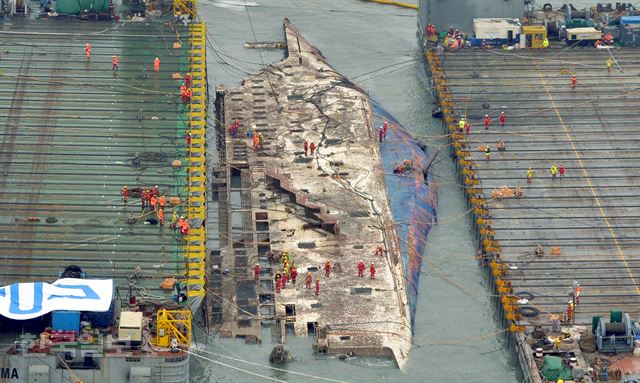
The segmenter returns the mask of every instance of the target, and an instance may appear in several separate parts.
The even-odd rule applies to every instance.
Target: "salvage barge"
[[[0,68],[0,210],[0,256],[3,260],[0,276],[0,287],[2,343],[13,345],[0,352],[1,378],[17,382],[188,382],[192,311],[196,312],[204,295],[204,129],[207,99],[204,25],[164,17],[140,22],[82,21],[80,17],[17,15],[0,20],[1,55]],[[140,195],[144,190],[157,190],[157,195],[167,197],[164,226],[159,225],[158,214],[148,207],[141,210]],[[48,314],[50,303],[61,298],[59,288],[73,289],[69,281],[87,294],[68,293],[73,304]],[[174,211],[190,223],[190,232],[184,236],[168,226]],[[181,100],[179,88],[187,71],[191,76],[192,99],[186,103]],[[104,309],[95,308],[93,294],[108,301]],[[34,317],[26,320],[8,320],[9,314]],[[161,61],[160,69],[154,72],[152,63],[157,56]],[[109,288],[96,290],[97,282],[109,282]],[[119,56],[119,67],[112,68],[113,55]],[[128,185],[128,201],[123,199],[123,187]],[[188,148],[185,138],[190,132],[192,140]],[[88,42],[93,47],[89,53],[84,50]],[[42,282],[55,281],[53,287]]]
[[[238,88],[218,87],[216,97],[219,167],[213,171],[212,194],[219,207],[217,211],[210,209],[208,221],[220,221],[220,238],[209,238],[209,289],[215,292],[207,297],[210,317],[222,336],[243,338],[250,343],[262,342],[262,326],[271,327],[272,340],[280,356],[287,334],[315,336],[314,348],[317,353],[390,357],[400,368],[405,365],[411,348],[412,323],[425,238],[435,217],[436,196],[427,171],[429,158],[421,146],[357,86],[335,71],[316,48],[309,44],[289,21],[284,20],[285,58],[256,75],[246,78]],[[358,277],[358,264],[366,264],[365,276]],[[379,137],[386,120],[386,138]],[[296,270],[297,280],[293,285],[291,270]],[[281,281],[286,273],[290,278],[285,285]],[[401,174],[393,170],[404,164]],[[375,279],[369,270],[375,266]]]
[[[442,124],[450,139],[451,155],[459,169],[460,182],[464,187],[479,245],[478,260],[486,271],[507,339],[516,350],[525,382],[555,381],[554,376],[584,382],[638,377],[638,350],[640,299],[637,275],[640,264],[637,216],[637,182],[640,172],[634,163],[637,159],[640,135],[636,126],[640,97],[635,90],[640,84],[637,50],[586,48],[506,51],[494,49],[465,49],[437,54],[431,43],[427,43],[426,58],[428,76],[435,101],[443,112]],[[462,117],[472,123],[468,134],[457,126]],[[564,175],[551,176],[550,168],[564,166]],[[612,56],[617,66],[608,73],[606,62]],[[504,128],[497,119],[502,111],[506,116]],[[535,173],[529,184],[526,177],[530,168]],[[488,130],[483,129],[485,114],[490,120]],[[577,87],[571,88],[571,76],[577,77]],[[500,142],[504,143],[504,151],[496,150]],[[559,361],[554,370],[549,361]]]

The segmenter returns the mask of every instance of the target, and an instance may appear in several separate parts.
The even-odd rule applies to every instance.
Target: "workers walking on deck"
[[[608,72],[611,72],[611,68],[612,68],[614,62],[612,58],[610,58],[612,57],[608,58],[607,63],[607,68]]]
[[[91,47],[90,43],[86,43],[85,48],[84,48],[87,59],[88,60],[90,60],[91,56]]]
[[[192,79],[189,73],[186,73],[184,79],[185,86],[190,88],[191,86],[191,81]]]
[[[152,194],[150,200],[150,205],[153,211],[157,210],[157,198],[156,196]]]
[[[506,117],[505,112],[501,112],[500,117],[499,115],[499,120],[502,128],[503,127],[504,127],[506,119]]]
[[[150,191],[152,195],[158,197],[159,195],[159,190],[158,185],[154,185],[156,186],[151,187]]]
[[[556,165],[554,164],[553,164],[550,169],[551,176],[552,180],[555,180],[558,173],[558,169]]]
[[[175,211],[173,211],[171,223],[171,229],[176,229],[177,221],[177,212]]]
[[[311,288],[311,284],[313,279],[311,274],[312,273],[308,272],[305,277],[305,284],[307,289],[309,289]]]
[[[530,167],[529,167],[527,171],[527,183],[530,184],[531,184],[535,174],[534,170]]]
[[[123,203],[126,204],[127,204],[128,199],[129,191],[128,187],[126,185],[124,186],[123,186],[121,190],[121,194],[123,199]]]
[[[489,145],[488,144],[485,148],[485,158],[488,162],[490,160],[491,154],[491,150]]]
[[[545,48],[545,49],[549,47],[549,41],[547,37],[546,36],[543,40],[543,48]]]
[[[488,115],[485,115],[484,120],[485,131],[486,130],[490,129],[489,128],[490,123],[490,119]]]
[[[156,213],[157,214],[157,218],[159,222],[160,226],[164,226],[164,210],[161,208],[159,208]]]
[[[153,61],[154,66],[154,70],[155,72],[159,72],[160,68],[160,60],[157,56]]]
[[[259,263],[256,263],[255,267],[254,268],[254,277],[257,281],[260,277],[261,269]]]
[[[562,178],[564,178],[565,174],[565,168],[563,164],[560,164],[559,169],[559,176]]]
[[[371,263],[369,268],[370,274],[370,278],[371,280],[375,279],[376,268],[375,267],[374,263]]]
[[[572,75],[571,82],[571,88],[574,89],[575,89],[575,88],[577,84],[577,79],[575,75],[573,77]]]
[[[294,285],[296,284],[297,276],[297,268],[294,266],[296,265],[292,263],[290,272],[292,284]]]
[[[313,156],[314,154],[314,152],[316,148],[316,146],[314,142],[311,142],[309,147],[310,151],[310,155]]]
[[[320,282],[319,278],[316,278],[315,285],[315,295],[318,296],[320,291]]]
[[[364,276],[364,272],[366,267],[363,259],[358,263],[357,267],[358,271],[358,277],[362,277]]]
[[[326,260],[324,268],[325,270],[325,276],[328,277],[330,276],[331,268],[331,264],[328,260],[327,262]]]
[[[118,69],[118,65],[119,61],[118,62],[118,57],[117,55],[113,55],[112,58],[112,71],[117,73]]]

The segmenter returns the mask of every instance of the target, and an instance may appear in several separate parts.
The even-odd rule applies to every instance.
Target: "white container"
[[[503,18],[475,18],[473,21],[473,28],[476,39],[509,39],[509,32],[511,32],[511,38],[516,38],[521,32],[521,23],[519,19]]]

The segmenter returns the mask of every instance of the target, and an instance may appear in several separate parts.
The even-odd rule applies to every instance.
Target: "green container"
[[[566,22],[566,29],[577,28],[594,27],[595,25],[593,21],[589,19],[590,20],[584,19],[571,19],[567,21]]]
[[[109,7],[109,0],[56,0],[56,12],[60,14],[72,15],[79,14],[86,11],[91,12],[100,12],[100,13],[108,11]]]
[[[610,312],[610,323],[621,323],[622,321],[623,313],[622,311],[612,310]]]
[[[599,322],[599,321],[601,317],[599,316],[593,316],[592,319],[592,330],[591,330],[593,335],[595,335]]]

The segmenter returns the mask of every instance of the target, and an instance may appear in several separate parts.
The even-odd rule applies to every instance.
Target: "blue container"
[[[640,24],[640,16],[624,16],[620,17],[620,25],[625,26],[623,25]]]
[[[57,331],[74,331],[79,332],[80,328],[80,311],[53,311],[52,316],[52,330]]]

